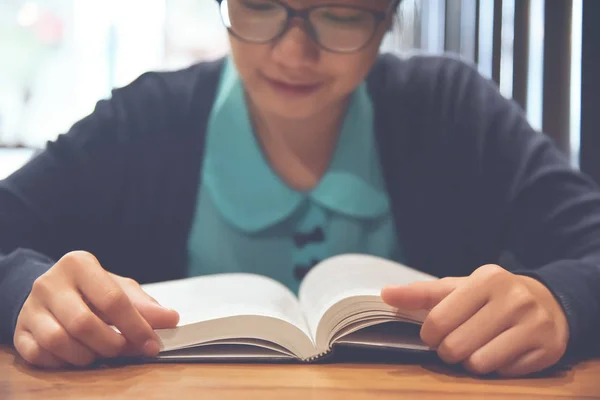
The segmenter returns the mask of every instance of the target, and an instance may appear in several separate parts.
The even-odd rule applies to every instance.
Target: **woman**
[[[146,74],[114,95],[0,186],[0,321],[3,335],[29,363],[48,368],[89,365],[95,358],[137,353],[154,356],[159,347],[152,329],[176,326],[178,313],[162,308],[140,290],[138,283],[218,272],[249,271],[269,275],[294,288],[314,262],[339,253],[360,252],[393,259],[447,279],[431,283],[385,288],[381,297],[392,306],[431,310],[420,335],[447,363],[461,363],[476,374],[524,375],[552,366],[564,357],[581,355],[600,334],[600,194],[588,178],[570,169],[567,162],[544,135],[533,131],[518,108],[468,66],[450,58],[378,56],[378,48],[400,2],[393,0],[220,0],[220,11],[231,36],[231,57],[176,72]],[[504,252],[512,254],[520,266],[496,265]]]

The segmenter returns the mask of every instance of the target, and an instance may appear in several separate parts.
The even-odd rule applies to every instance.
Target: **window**
[[[18,145],[40,147],[66,130],[75,122],[92,111],[97,101],[110,95],[111,88],[126,85],[145,71],[178,68],[199,60],[217,57],[227,52],[227,36],[218,18],[216,3],[212,0],[48,0],[31,1],[3,0],[0,6],[0,96],[0,143],[11,146]]]

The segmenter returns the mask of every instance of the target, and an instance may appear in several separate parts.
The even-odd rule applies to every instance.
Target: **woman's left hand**
[[[436,350],[441,359],[450,364],[462,363],[467,370],[480,375],[496,372],[505,377],[516,377],[540,371],[556,364],[565,353],[569,337],[569,327],[562,308],[548,288],[536,279],[513,274],[496,265],[487,265],[478,269],[470,277],[449,278],[403,286],[385,288],[382,292],[382,299],[391,306],[407,310],[431,309],[421,329],[421,338],[426,345]]]

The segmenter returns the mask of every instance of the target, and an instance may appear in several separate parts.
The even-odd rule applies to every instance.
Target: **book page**
[[[180,315],[180,326],[205,321],[229,317],[248,315],[254,315],[272,317],[285,321],[296,326],[311,337],[304,317],[296,297],[289,289],[280,283],[270,278],[252,274],[236,273],[204,276],[172,281],[142,285],[142,289],[165,307],[176,310]]]
[[[155,362],[174,360],[178,362],[185,361],[226,361],[230,360],[235,362],[244,361],[250,361],[254,362],[260,360],[270,361],[277,360],[288,360],[293,359],[293,356],[287,355],[281,352],[266,348],[254,345],[238,344],[225,344],[214,346],[203,346],[181,349],[163,353],[154,359]]]
[[[374,296],[379,297],[382,289],[386,286],[393,285],[406,285],[417,281],[438,279],[433,276],[385,259],[367,255],[359,255],[352,254],[337,256],[326,260],[311,270],[302,283],[299,290],[300,305],[305,314],[310,329],[314,337],[316,337],[317,327],[322,317],[330,307],[339,301],[349,297],[360,296]]]
[[[336,345],[348,345],[358,347],[397,349],[425,351],[432,351],[429,347],[423,343],[420,337],[420,326],[408,323],[396,322],[388,322],[358,330],[342,336],[335,341]]]

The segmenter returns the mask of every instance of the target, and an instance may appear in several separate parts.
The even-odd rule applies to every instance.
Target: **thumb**
[[[431,310],[439,303],[457,288],[464,278],[446,278],[438,280],[422,282],[418,282],[404,286],[390,286],[383,289],[381,293],[382,300],[389,305],[393,307],[410,311],[417,310]]]
[[[153,329],[167,329],[176,327],[179,321],[179,314],[174,310],[168,309],[162,306],[154,299],[146,293],[140,288],[129,294],[132,303],[146,321],[150,324]]]

